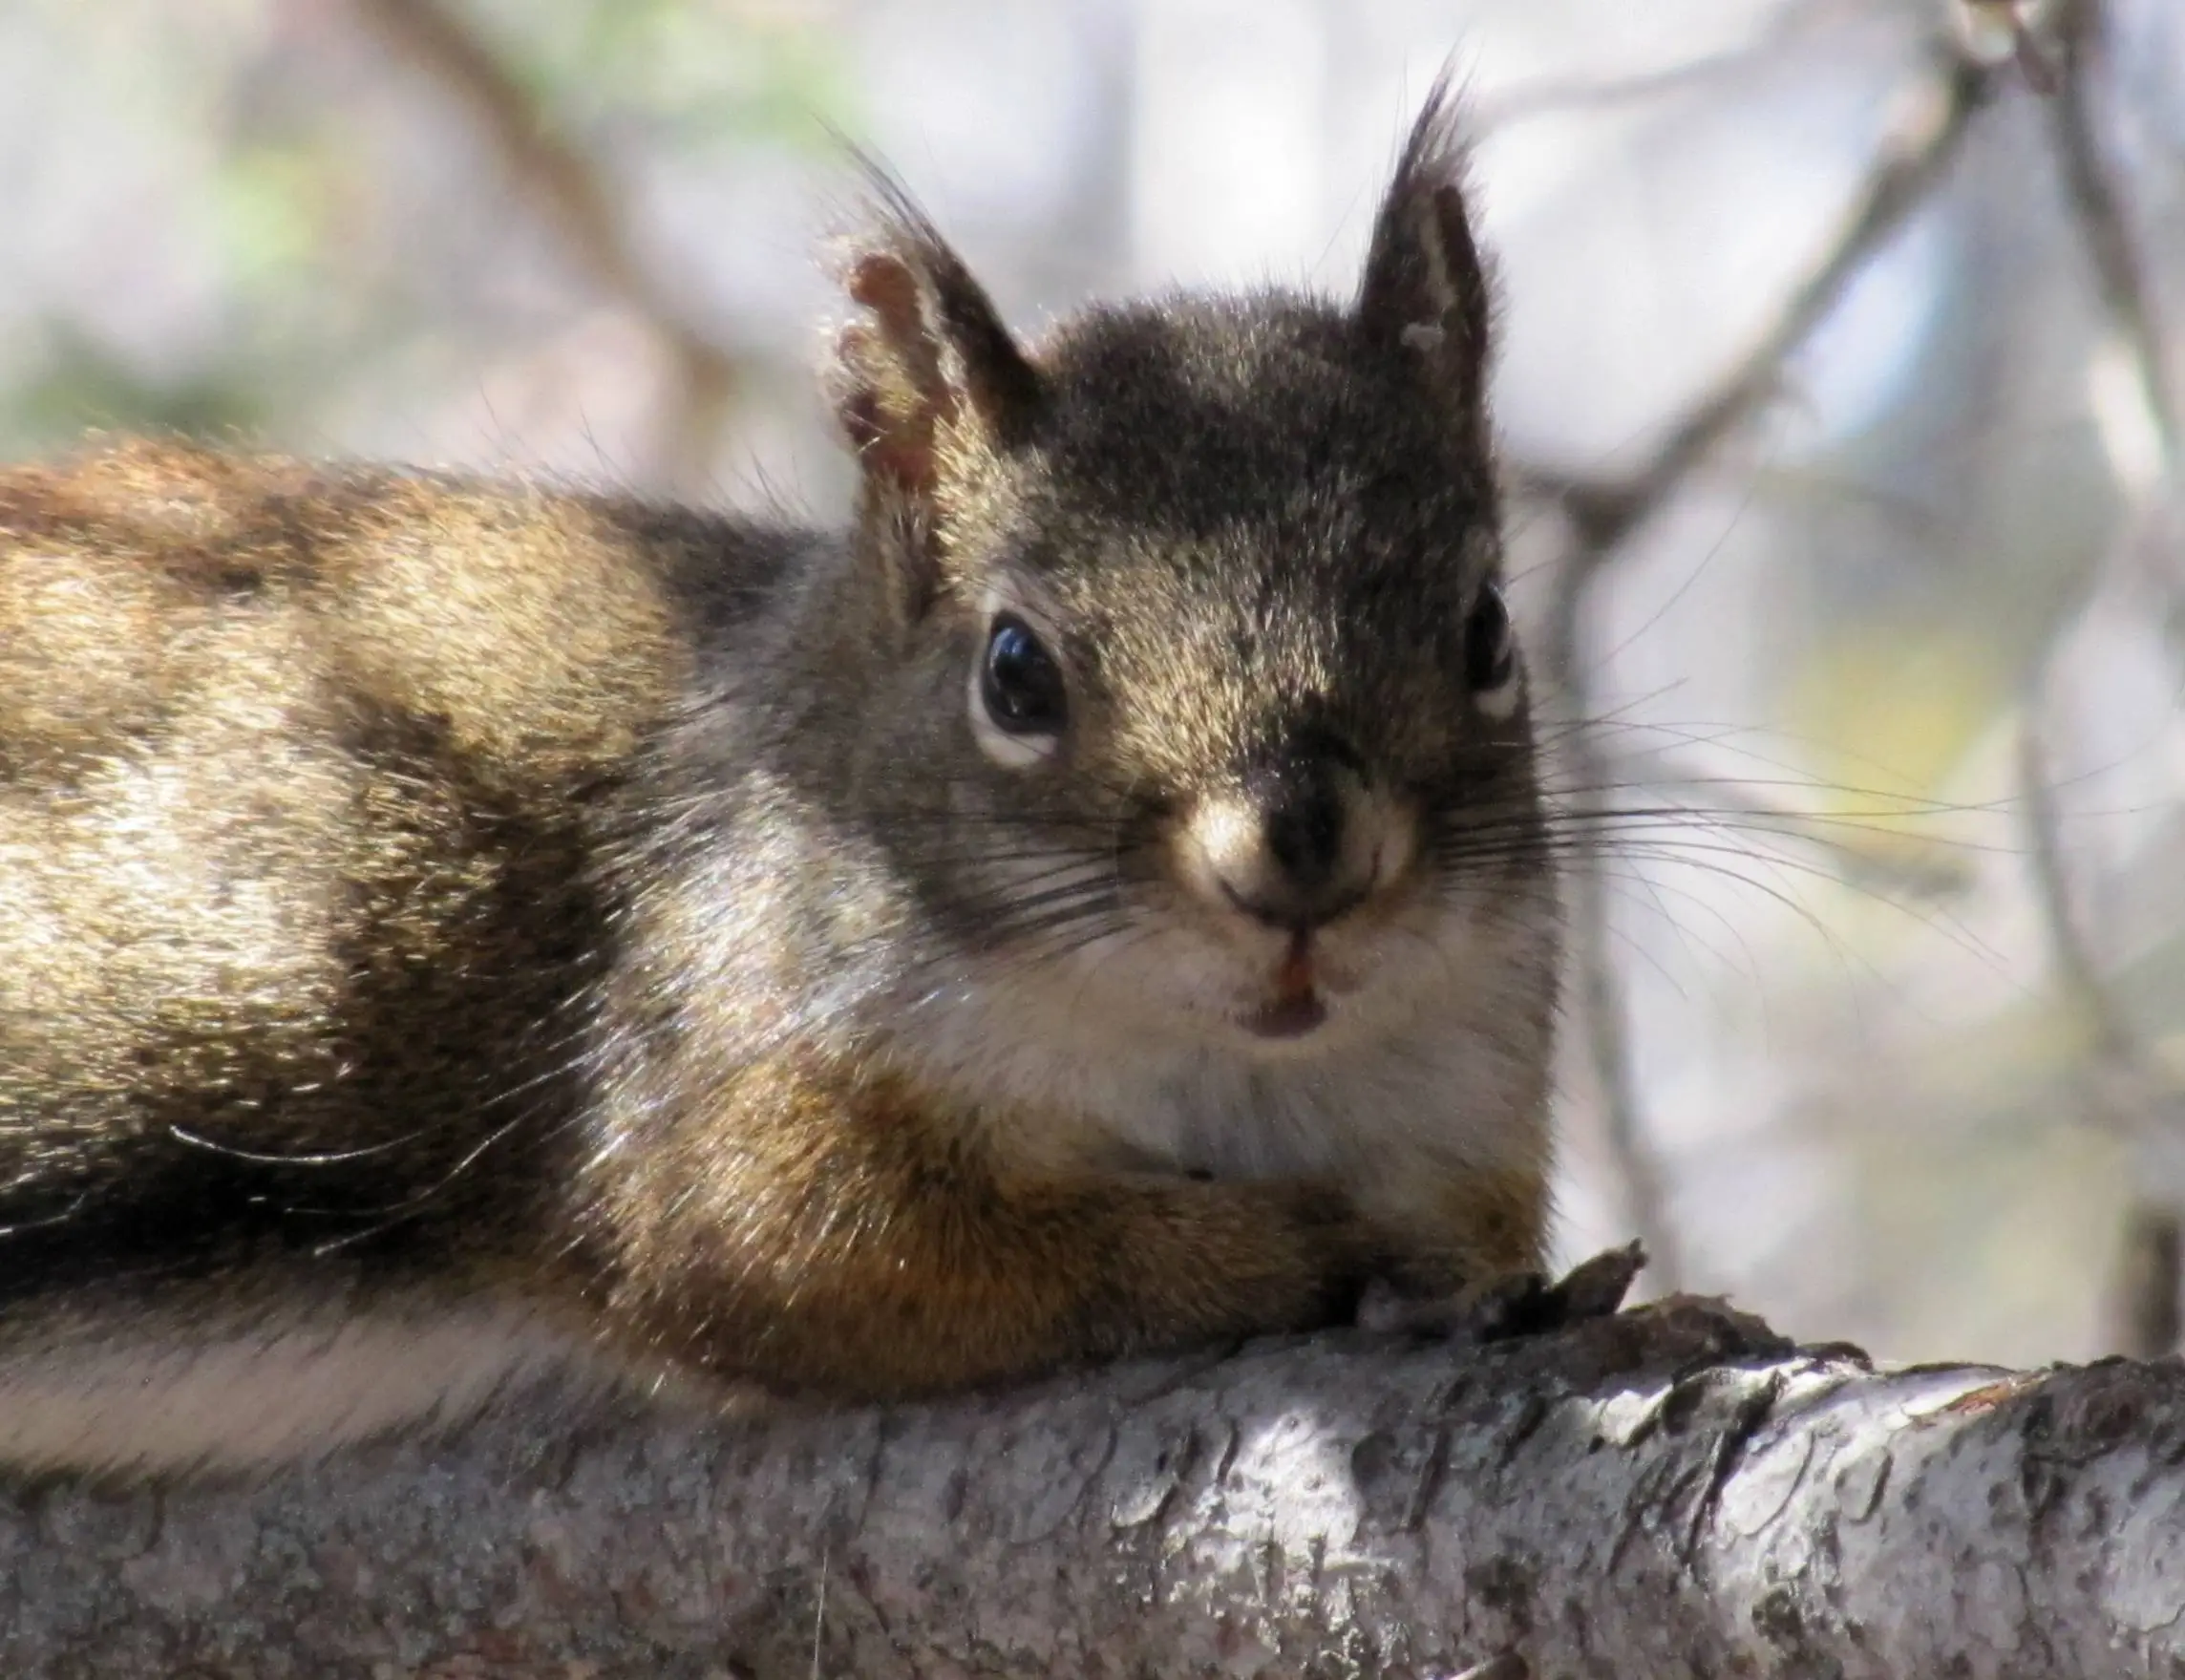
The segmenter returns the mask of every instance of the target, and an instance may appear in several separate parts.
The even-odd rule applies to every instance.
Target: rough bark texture
[[[2022,1373],[1961,1367],[1875,1372],[1848,1350],[1798,1350],[1716,1305],[1684,1300],[1482,1350],[1359,1334],[1254,1347],[1231,1358],[1126,1367],[944,1406],[700,1423],[622,1409],[547,1423],[506,1415],[435,1446],[391,1445],[254,1485],[105,1491],[61,1481],[0,1491],[0,1674],[131,1680],[259,1676],[583,1677],[1104,1675],[1445,1675],[1517,1651],[1535,1675],[2124,1675],[2185,1673],[2185,1381],[2173,1362]]]

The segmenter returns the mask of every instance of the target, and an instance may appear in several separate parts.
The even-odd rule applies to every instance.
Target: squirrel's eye
[[[996,618],[990,630],[986,653],[982,697],[991,720],[1009,734],[1056,733],[1064,722],[1066,699],[1061,673],[1046,649],[1021,618],[1006,614]]]
[[[1494,583],[1483,584],[1465,625],[1464,661],[1466,685],[1484,702],[1508,694],[1514,703],[1517,652],[1513,628],[1503,595]],[[1486,709],[1501,713],[1492,704]]]
[[[993,619],[974,682],[974,720],[983,745],[1001,762],[1019,766],[1051,751],[1067,718],[1067,692],[1060,667],[1024,620],[1008,612]]]

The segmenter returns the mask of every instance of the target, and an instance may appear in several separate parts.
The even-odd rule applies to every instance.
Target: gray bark
[[[1354,1332],[1174,1364],[1142,1363],[933,1407],[694,1421],[623,1403],[579,1414],[517,1410],[435,1445],[390,1444],[254,1484],[100,1490],[62,1480],[0,1491],[0,1674],[133,1680],[281,1675],[451,1680],[988,1675],[1445,1676],[1499,1657],[1497,1675],[2134,1675],[2185,1670],[2185,1383],[2172,1362],[2018,1373],[1966,1366],[1876,1372],[1849,1350],[1798,1350],[1716,1304],[1682,1300],[1484,1350]]]

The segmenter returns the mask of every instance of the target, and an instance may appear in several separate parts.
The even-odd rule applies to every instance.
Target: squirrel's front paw
[[[1548,1331],[1616,1312],[1645,1260],[1641,1244],[1636,1242],[1590,1258],[1553,1284],[1538,1270],[1515,1273],[1460,1292],[1428,1297],[1408,1296],[1385,1277],[1368,1283],[1357,1305],[1356,1323],[1361,1329],[1480,1343]]]

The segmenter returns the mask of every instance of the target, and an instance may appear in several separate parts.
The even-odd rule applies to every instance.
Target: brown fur
[[[9,781],[0,797],[11,916],[0,929],[0,1011],[8,1112],[0,1151],[19,1180],[162,1126],[249,1153],[303,1158],[402,1144],[404,1187],[484,1220],[459,1245],[498,1272],[554,1287],[557,1186],[510,1187],[501,1160],[470,1177],[493,1189],[482,1211],[457,1167],[486,1137],[456,1094],[499,1061],[547,1074],[539,1031],[597,972],[597,953],[560,948],[595,865],[584,815],[618,787],[638,746],[666,726],[692,664],[690,627],[673,625],[664,561],[586,500],[526,489],[336,472],[169,444],[134,443],[0,478]],[[638,1340],[704,1368],[863,1394],[940,1388],[1141,1346],[1326,1323],[1370,1268],[1384,1262],[1332,1186],[1202,1182],[1144,1175],[1012,1177],[953,1113],[902,1087],[772,1058],[723,1075],[667,1139],[580,1208],[590,1298]],[[443,1108],[446,1140],[413,1136]],[[383,983],[396,989],[392,1019],[373,1000]]]
[[[827,1392],[883,1396],[944,1389],[1143,1348],[1325,1324],[1344,1311],[1358,1281],[1381,1261],[1334,1188],[1284,1183],[1205,1183],[1147,1174],[1013,1175],[975,1146],[959,1116],[900,1087],[776,1063],[749,1071],[704,1129],[693,1129],[623,1182],[599,1215],[621,1237],[619,1281],[603,1303],[673,1358],[733,1374],[762,1370],[773,1381]]]
[[[408,1324],[497,1301],[649,1362],[836,1394],[916,1393],[1139,1350],[1330,1322],[1375,1275],[1456,1291],[1538,1265],[1546,1213],[1545,1083],[1557,928],[1526,717],[1494,655],[1497,535],[1482,409],[1485,299],[1438,101],[1407,151],[1354,310],[1282,295],[1093,312],[1035,355],[1018,351],[965,269],[904,203],[854,261],[837,402],[867,471],[860,523],[844,539],[538,486],[244,457],[176,443],[124,442],[0,475],[0,1390],[66,1409],[72,1344],[148,1348],[208,1394],[302,1324]],[[1022,593],[1068,675],[1069,730],[1024,758],[979,733],[994,591]],[[1322,986],[1336,1020],[1293,1049],[1254,1039],[1255,999],[1315,1008]],[[1226,868],[1266,897],[1229,904]],[[1346,860],[1321,887],[1312,846]]]
[[[325,1216],[322,1235],[349,1236],[379,1198],[399,1201],[447,1174],[481,1140],[477,1085],[552,1077],[554,1020],[602,960],[591,926],[603,914],[585,822],[679,692],[690,653],[667,606],[668,552],[617,528],[613,504],[230,457],[175,444],[127,443],[63,467],[20,469],[0,480],[0,1180],[52,1207],[94,1195],[57,1232],[95,1225],[97,1202],[129,1199],[96,1180],[101,1159],[138,1146],[216,1167],[223,1150],[299,1157],[387,1150],[355,1208]]]

